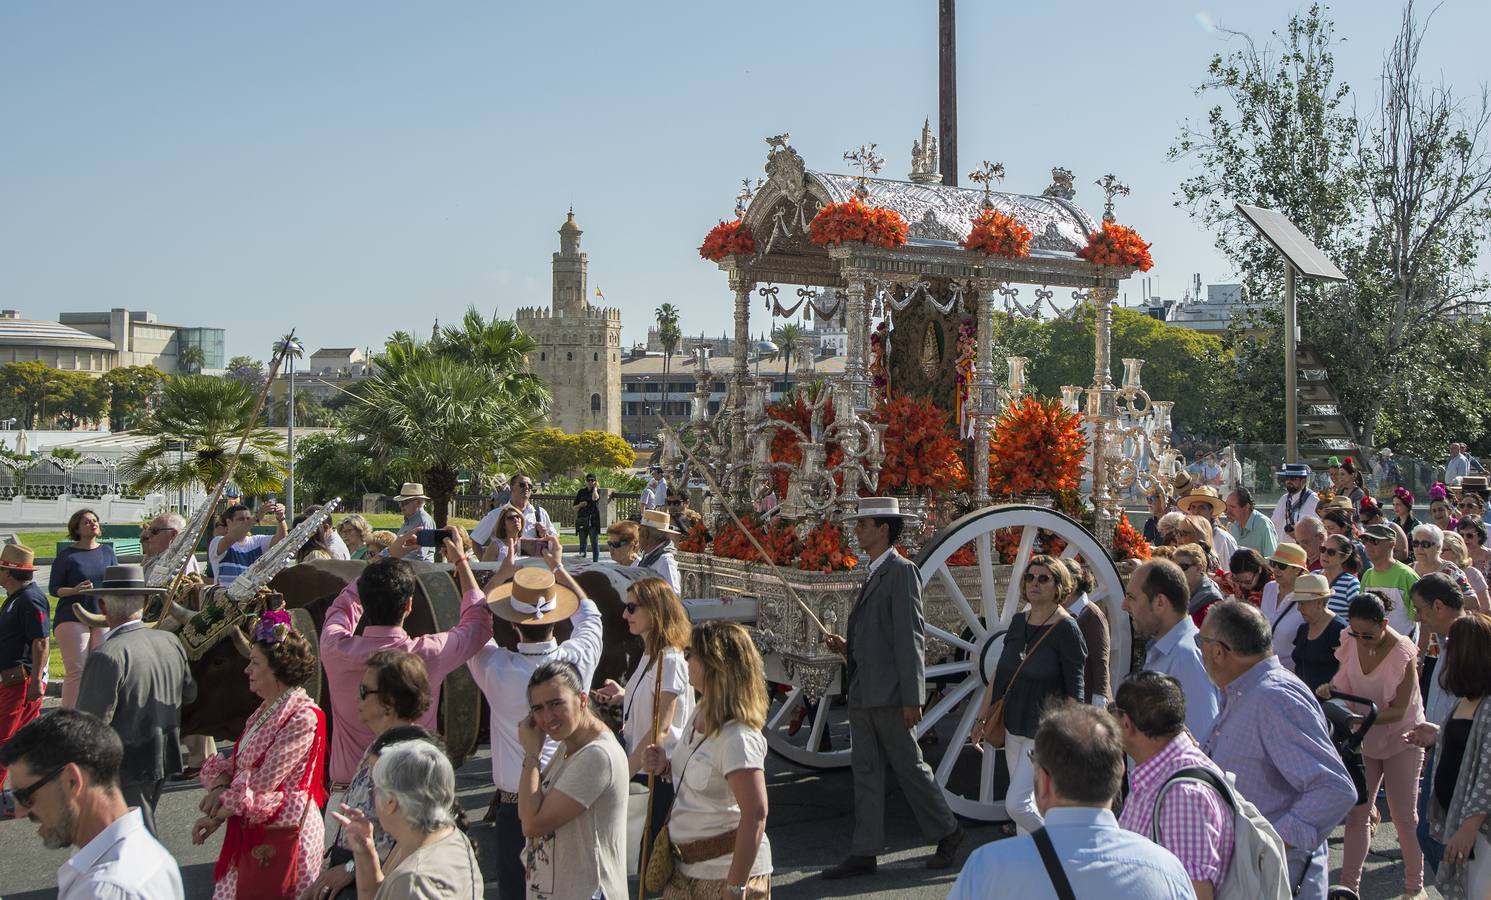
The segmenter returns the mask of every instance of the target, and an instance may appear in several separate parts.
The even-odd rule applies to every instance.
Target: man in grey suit
[[[94,714],[113,727],[124,745],[119,781],[126,804],[139,807],[148,830],[155,835],[155,809],[165,777],[184,767],[179,733],[181,705],[195,698],[196,689],[181,642],[176,635],[147,626],[140,621],[146,599],[166,593],[164,589],[147,587],[141,565],[108,566],[102,585],[90,592],[99,598],[109,629],[101,645],[89,654],[83,671],[77,708]]]
[[[865,559],[870,560],[866,581],[849,616],[846,636],[830,635],[823,638],[830,650],[845,656],[855,803],[855,826],[849,858],[824,872],[822,878],[833,880],[875,873],[876,855],[884,845],[885,772],[893,771],[924,835],[937,849],[925,862],[928,869],[950,868],[965,836],[921,754],[915,730],[925,701],[924,624],[920,577],[916,566],[893,549],[909,516],[902,515],[896,498],[864,498],[855,516],[856,536]]]

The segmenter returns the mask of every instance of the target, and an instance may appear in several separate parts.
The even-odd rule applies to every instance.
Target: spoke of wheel
[[[926,679],[944,678],[954,674],[973,672],[974,662],[972,658],[958,661],[927,666],[925,672]]]
[[[948,592],[953,602],[963,615],[965,623],[972,629],[977,637],[982,638],[986,632],[985,627],[951,574],[949,567],[944,564],[936,570],[936,574]]]
[[[927,635],[937,638],[972,655],[977,654],[978,648],[970,642],[939,627],[929,623],[925,627]]]
[[[1034,543],[1039,531],[1038,527],[1034,525],[1022,526],[1022,531],[1018,550],[1013,565],[1010,582],[1006,592],[1006,598],[1004,610],[1001,616],[1001,621],[1009,622],[1018,608],[1020,596],[1022,576],[1033,550]]]
[[[971,733],[973,721],[977,714],[978,702],[969,704],[960,718],[958,726],[954,731],[951,741],[946,748],[935,772],[936,782],[944,787],[947,783],[952,769],[959,757]],[[979,683],[976,679],[970,678],[964,683],[970,687]],[[982,751],[986,754],[992,751],[986,748]]]
[[[784,700],[779,708],[767,723],[766,730],[771,731],[777,729],[783,719],[795,708],[801,697],[802,693],[802,688],[793,688]]]
[[[957,687],[950,692],[945,694],[933,707],[924,713],[917,729],[919,735],[932,727],[955,706],[970,694],[977,687],[982,687],[981,680],[973,678],[966,678]]]
[[[1081,552],[1074,542],[1068,542],[1061,553],[1060,558],[1064,560],[1071,559],[1077,556]]]
[[[809,752],[817,753],[824,730],[827,726],[830,710],[832,705],[830,697],[825,696],[819,701],[817,710],[814,715],[807,743],[805,747]]]
[[[996,621],[1000,619],[994,572],[994,568],[999,562],[993,542],[992,533],[985,530],[976,537],[976,552],[980,577],[981,597],[985,623]]]

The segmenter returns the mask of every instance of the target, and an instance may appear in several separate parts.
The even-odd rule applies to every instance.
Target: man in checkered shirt
[[[1231,865],[1235,838],[1233,816],[1225,801],[1210,787],[1193,782],[1178,783],[1166,792],[1163,806],[1157,812],[1154,805],[1160,789],[1176,771],[1200,766],[1222,777],[1222,773],[1185,729],[1186,699],[1178,679],[1155,671],[1140,671],[1125,679],[1108,709],[1117,720],[1125,752],[1135,763],[1130,776],[1130,790],[1119,823],[1126,830],[1148,837],[1157,833],[1159,843],[1179,859],[1193,883],[1198,900],[1211,900]]]

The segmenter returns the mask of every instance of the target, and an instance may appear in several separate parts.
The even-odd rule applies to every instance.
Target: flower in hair
[[[1440,482],[1431,486],[1429,494],[1430,502],[1446,500],[1448,497],[1448,491],[1444,483]]]
[[[271,646],[279,643],[287,637],[291,630],[291,619],[289,613],[281,609],[266,612],[260,616],[255,628],[253,637],[256,642]]]

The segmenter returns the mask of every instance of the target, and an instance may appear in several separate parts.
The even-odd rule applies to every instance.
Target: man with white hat
[[[561,565],[561,549],[556,535],[545,539],[543,560],[547,565],[527,564],[519,567],[510,581],[497,587],[486,596],[494,617],[515,625],[519,638],[515,651],[504,649],[491,639],[466,665],[491,706],[490,741],[495,792],[493,805],[498,847],[496,879],[499,897],[523,897],[525,888],[522,854],[525,843],[516,801],[524,753],[518,737],[518,723],[528,715],[527,684],[534,669],[556,658],[576,665],[585,684],[590,684],[602,650],[602,618],[599,610]],[[569,639],[559,644],[554,638],[555,625],[568,619],[572,626]],[[557,745],[546,739],[541,755],[541,767],[547,766]]]
[[[39,715],[49,657],[50,608],[46,595],[34,581],[34,555],[31,549],[19,544],[6,544],[0,551],[0,587],[7,595],[0,607],[0,747],[4,746],[13,735]],[[0,765],[0,785],[4,782],[6,770]]]
[[[140,565],[119,565],[106,568],[102,584],[89,592],[99,599],[109,628],[100,646],[87,655],[76,708],[94,714],[111,726],[123,742],[124,752],[118,783],[126,804],[139,807],[147,830],[156,834],[155,809],[164,779],[184,767],[180,735],[180,706],[196,697],[196,686],[181,642],[175,634],[148,627],[140,621],[146,601],[167,595],[166,588],[148,587]]]
[[[875,874],[876,856],[884,846],[885,785],[887,770],[894,772],[925,838],[936,843],[936,852],[925,861],[928,869],[950,868],[965,836],[921,754],[915,731],[925,700],[925,627],[920,576],[916,565],[895,552],[894,545],[911,515],[902,515],[897,498],[863,497],[854,518],[856,536],[864,558],[870,560],[865,583],[850,613],[845,635],[825,635],[825,645],[846,658],[846,696],[848,700],[856,818],[849,858],[821,874],[828,880]]]
[[[677,595],[681,596],[681,581],[679,569],[674,554],[672,539],[683,534],[673,526],[670,514],[663,509],[644,509],[641,513],[639,543],[642,554],[632,566],[652,570],[665,580]]]
[[[1317,515],[1318,496],[1308,488],[1308,480],[1312,472],[1311,467],[1304,463],[1286,463],[1276,474],[1283,482],[1285,490],[1274,509],[1272,519],[1278,539],[1282,541],[1294,541],[1294,525],[1303,518]]]
[[[394,497],[403,517],[403,522],[397,534],[400,538],[409,533],[436,527],[433,518],[425,509],[425,504],[429,499],[421,482],[402,483],[399,494]],[[433,562],[435,557],[434,547],[418,547],[405,554],[404,558]]]

